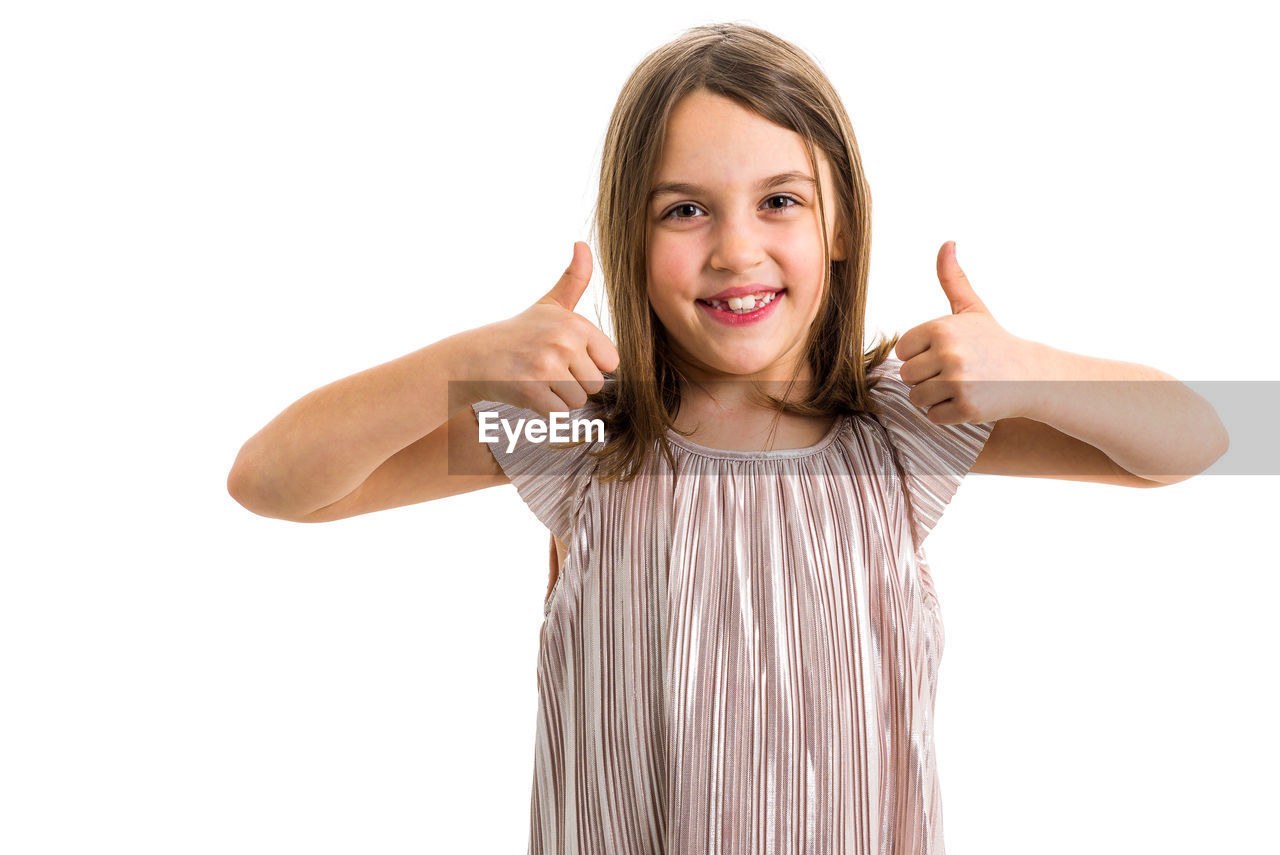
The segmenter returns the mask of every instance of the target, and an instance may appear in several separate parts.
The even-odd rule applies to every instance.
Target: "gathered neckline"
[[[835,415],[832,424],[823,438],[813,445],[799,448],[764,450],[736,450],[712,448],[698,444],[670,429],[666,429],[666,434],[671,443],[691,453],[706,457],[730,460],[758,460],[789,459],[809,456],[820,452],[827,448],[834,440],[849,419],[848,414],[841,413]]]

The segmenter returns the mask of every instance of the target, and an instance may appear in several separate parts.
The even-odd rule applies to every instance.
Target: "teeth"
[[[710,304],[719,309],[727,309],[734,312],[743,313],[752,311],[773,301],[778,292],[768,292],[761,295],[747,295],[743,297],[730,297],[727,301],[717,300],[707,300]]]

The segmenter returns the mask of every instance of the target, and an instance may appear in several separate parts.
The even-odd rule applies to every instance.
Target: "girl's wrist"
[[[477,376],[477,371],[484,361],[481,357],[484,351],[485,326],[455,334],[442,340],[439,345],[443,350],[441,362],[444,369],[448,398],[448,410],[451,415],[459,410],[486,399],[480,384],[485,378]]]

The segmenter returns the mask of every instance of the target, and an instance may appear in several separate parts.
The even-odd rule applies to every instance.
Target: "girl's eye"
[[[789,196],[781,195],[771,197],[768,201],[772,201],[778,199],[790,201],[794,203],[794,205],[783,206],[772,209],[775,210],[781,210],[799,205],[799,201]]]
[[[685,220],[692,219],[692,217],[674,216],[676,212],[688,209],[702,210],[700,207],[691,203],[683,203],[674,207],[661,218],[665,220],[673,219],[678,220]],[[776,195],[769,198],[766,204],[775,200],[785,200],[794,204],[779,206],[768,206],[770,211],[784,211],[802,204],[796,199],[788,195]]]
[[[674,216],[677,211],[688,209],[696,209],[700,210],[697,206],[690,203],[683,203],[672,208],[662,219],[690,219],[687,217],[682,217]]]

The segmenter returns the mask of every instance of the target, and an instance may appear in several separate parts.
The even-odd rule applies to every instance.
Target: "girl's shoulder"
[[[874,411],[869,415],[884,428],[890,451],[901,464],[915,519],[916,541],[918,546],[936,524],[965,476],[969,472],[995,426],[995,422],[951,424],[937,424],[928,418],[927,411],[910,400],[911,387],[899,376],[902,361],[894,357],[887,357],[868,372],[868,378],[876,381],[869,394]]]
[[[561,541],[569,541],[569,526],[576,501],[586,490],[598,461],[587,452],[603,446],[602,431],[593,422],[597,414],[590,402],[584,407],[553,415],[549,420],[534,411],[503,402],[481,401],[472,405],[481,428],[481,440],[487,443],[498,464],[537,518]]]

